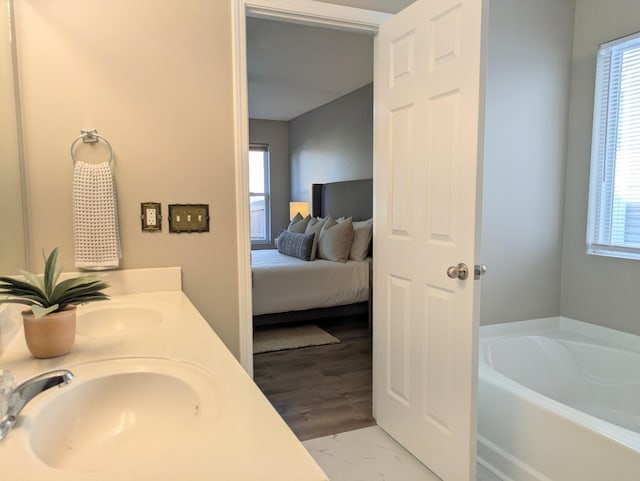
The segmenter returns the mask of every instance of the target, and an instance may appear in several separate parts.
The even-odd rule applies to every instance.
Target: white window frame
[[[623,87],[622,54],[637,50],[640,59],[640,32],[602,44],[597,52],[596,83],[595,87],[588,216],[587,231],[587,254],[640,260],[640,244],[626,239],[627,206],[631,205],[628,198],[614,195],[616,191],[616,169],[623,154],[619,156],[620,139],[623,134],[619,134],[620,116],[624,116],[622,111]],[[625,125],[632,124],[631,135],[636,139],[640,139],[640,118],[634,118]],[[640,182],[640,161],[636,166],[634,162],[630,177]],[[633,83],[635,92],[640,93],[640,78]],[[634,206],[640,199],[632,198]],[[634,68],[633,73],[640,72]]]
[[[264,180],[265,192],[255,192],[249,191],[249,205],[251,205],[251,197],[265,197],[265,238],[261,239],[251,239],[251,245],[264,245],[271,244],[271,221],[270,190],[270,156],[268,144],[251,143],[249,147],[249,151],[259,151],[264,153]]]

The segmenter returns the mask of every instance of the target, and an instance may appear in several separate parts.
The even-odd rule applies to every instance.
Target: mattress
[[[369,296],[369,259],[362,261],[354,261],[350,260],[345,263],[334,262],[321,259],[306,261],[281,254],[276,250],[252,250],[252,278],[253,316],[258,315],[337,306],[367,301]]]

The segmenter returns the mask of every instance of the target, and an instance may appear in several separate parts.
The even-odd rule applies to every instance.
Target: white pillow
[[[328,216],[323,226],[319,236],[317,253],[318,257],[336,262],[346,262],[348,258],[353,238],[353,230],[351,217],[339,223],[329,216]]]
[[[362,261],[366,259],[369,253],[369,247],[372,237],[373,218],[368,220],[353,223],[353,229],[354,235],[349,255],[349,259]]]
[[[316,257],[318,241],[321,230],[326,220],[325,219],[320,220],[315,218],[311,218],[308,222],[305,230],[305,234],[309,234],[311,233],[315,234],[314,237],[310,260],[314,260]]]
[[[291,221],[287,229],[287,231],[295,233],[305,233],[308,224],[311,218],[310,216],[302,217],[300,213],[297,213],[295,217]]]

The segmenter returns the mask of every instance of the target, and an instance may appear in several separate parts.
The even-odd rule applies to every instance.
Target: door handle
[[[467,265],[463,263],[460,263],[455,266],[451,266],[447,269],[447,273],[448,277],[454,279],[456,278],[460,280],[466,280],[469,275],[469,270]]]

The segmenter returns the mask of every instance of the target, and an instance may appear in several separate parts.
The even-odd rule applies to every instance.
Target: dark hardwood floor
[[[301,441],[375,425],[372,415],[372,368],[371,337],[366,316],[322,321],[315,323],[339,339],[341,344],[303,348],[254,355],[254,380],[269,400]]]

